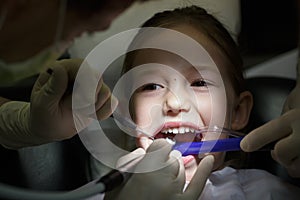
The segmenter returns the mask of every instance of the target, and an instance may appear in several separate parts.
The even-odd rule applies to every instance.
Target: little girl
[[[198,155],[178,156],[162,138],[166,138],[182,142],[192,142],[223,138],[228,138],[227,134],[197,134],[197,130],[215,125],[234,130],[241,130],[247,125],[252,106],[252,95],[246,91],[242,71],[242,60],[235,44],[227,30],[212,16],[203,9],[195,6],[159,13],[144,23],[143,27],[157,27],[152,29],[142,29],[131,44],[130,51],[126,57],[122,75],[129,74],[131,84],[126,84],[126,88],[131,91],[129,99],[129,115],[139,128],[148,134],[140,134],[136,139],[137,146],[148,152],[161,152],[153,156],[145,156],[136,169],[143,167],[149,167],[149,172],[133,174],[129,181],[117,189],[105,195],[105,199],[210,199],[299,199],[300,189],[282,181],[278,178],[262,170],[240,170],[225,166],[225,153],[221,152]],[[196,179],[204,168],[199,167],[207,155],[213,155],[214,161],[212,168],[213,172],[209,177],[203,191]],[[191,41],[197,43],[200,49],[192,45],[188,48],[184,45]],[[191,39],[180,43],[186,37]],[[159,169],[151,171],[150,167]],[[162,49],[155,48],[158,44]]]

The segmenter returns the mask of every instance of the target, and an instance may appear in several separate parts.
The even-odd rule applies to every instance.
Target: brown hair
[[[98,12],[102,10],[108,4],[110,4],[110,6],[119,6],[118,4],[124,5],[126,8],[134,2],[140,2],[149,1],[147,0],[121,0],[118,2],[113,3],[115,4],[111,4],[110,0],[67,0],[67,7],[70,9],[79,10],[84,12],[88,14],[93,14],[93,12]]]
[[[210,39],[218,47],[228,60],[230,66],[226,69],[229,79],[232,83],[233,88],[237,94],[245,90],[245,85],[242,70],[243,63],[239,52],[237,46],[229,33],[219,21],[214,17],[206,12],[206,10],[200,7],[194,6],[189,6],[191,7],[178,8],[170,11],[166,11],[156,14],[142,25],[142,27],[157,27],[170,28],[173,26],[180,24],[189,24],[198,29]],[[123,73],[129,70],[132,66],[131,67],[132,52],[127,55],[125,60],[125,64],[123,69]]]

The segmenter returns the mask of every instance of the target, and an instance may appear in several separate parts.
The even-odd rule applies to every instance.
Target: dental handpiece
[[[102,182],[100,183],[104,184],[104,189],[102,193],[113,190],[115,188],[128,180],[132,174],[133,173],[130,173],[137,164],[144,156],[144,154],[140,154],[142,155],[137,155],[137,156],[131,159],[124,163],[116,169],[111,170],[109,173],[102,177],[96,182],[98,183]]]

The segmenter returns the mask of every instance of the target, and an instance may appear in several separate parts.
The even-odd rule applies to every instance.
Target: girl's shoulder
[[[260,198],[265,199],[299,199],[300,193],[300,188],[299,188],[284,181],[278,177],[266,171],[258,169],[235,169],[230,167],[226,167],[221,170],[216,171],[211,174],[207,183],[206,187],[206,197],[210,192],[209,196],[213,195],[216,197],[219,192],[219,197],[222,199],[256,199]]]

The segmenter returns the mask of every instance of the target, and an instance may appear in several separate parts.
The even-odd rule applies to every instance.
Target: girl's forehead
[[[212,42],[210,38],[203,33],[198,29],[189,24],[180,24],[173,27],[163,28],[158,28],[158,31],[153,31],[150,29],[150,33],[142,34],[137,45],[137,53],[132,57],[133,65],[137,65],[147,63],[151,63],[159,62],[166,65],[171,64],[177,63],[178,65],[183,64],[186,66],[190,65],[197,66],[208,66],[213,68],[217,68],[217,65],[224,63],[224,57],[220,53],[220,49]]]
[[[206,62],[201,62],[201,58],[197,63],[197,65],[193,65],[189,62],[180,56],[173,53],[161,50],[155,49],[143,49],[137,51],[135,55],[132,63],[132,67],[141,66],[142,64],[143,74],[152,73],[158,73],[162,72],[166,73],[180,73],[185,76],[190,76],[201,75],[205,71],[210,71],[215,73],[219,73],[218,68],[213,64],[209,64],[208,66]]]
[[[209,53],[201,43],[193,38],[193,37],[189,35],[191,33],[182,32],[178,30],[171,28],[149,27],[151,28],[144,28],[138,35],[133,42],[129,49],[130,51],[138,49],[140,50],[145,48],[165,51],[170,52],[181,57],[194,65],[195,63],[200,61],[207,64],[214,64],[213,59],[209,55]],[[156,58],[161,58],[156,53]],[[152,55],[149,52],[148,56]]]

